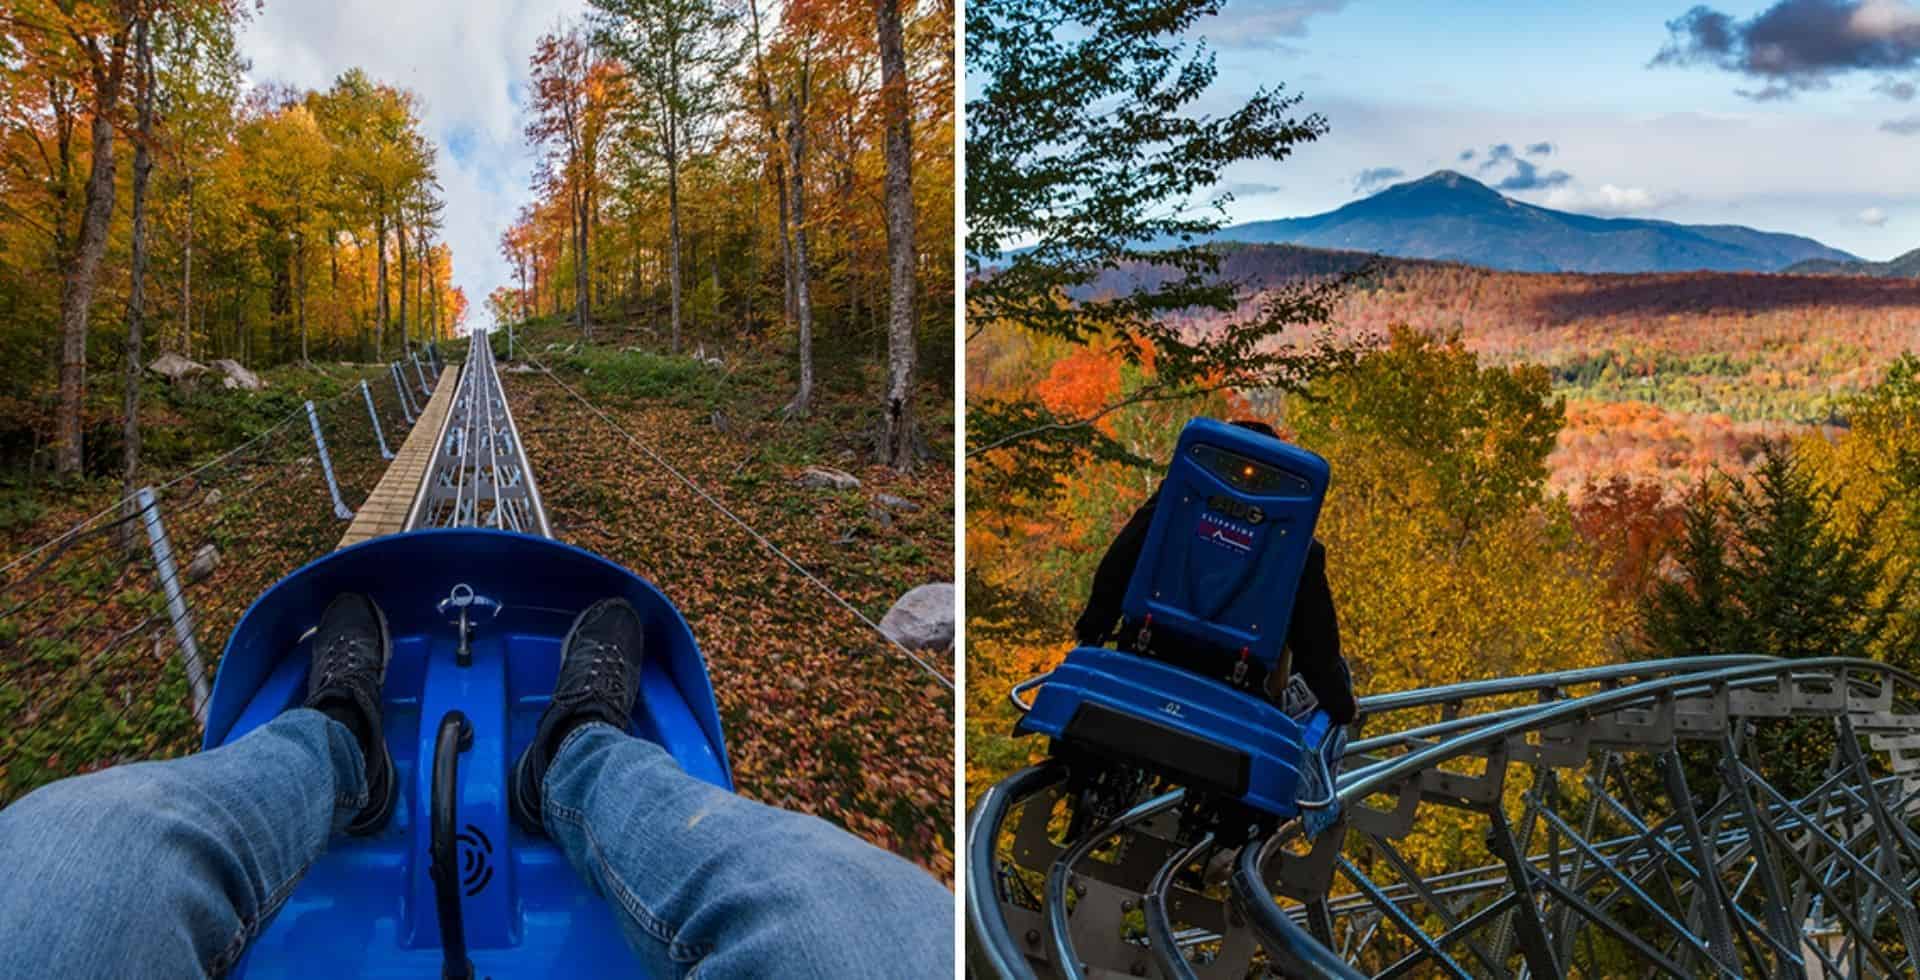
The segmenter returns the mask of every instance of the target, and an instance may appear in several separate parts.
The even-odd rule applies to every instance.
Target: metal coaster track
[[[1294,820],[1269,837],[1230,849],[1183,838],[1171,815],[1184,790],[1161,791],[1080,840],[1056,841],[1065,765],[1053,761],[1022,771],[989,790],[976,805],[968,829],[967,928],[971,967],[980,976],[1243,977],[1262,963],[1285,976],[1559,977],[1564,976],[1914,976],[1920,948],[1920,678],[1879,662],[1833,658],[1794,660],[1744,656],[1689,658],[1462,684],[1363,699],[1362,713],[1375,735],[1350,743],[1337,787],[1341,822],[1310,842]],[[1792,738],[1830,748],[1824,769],[1813,775],[1768,756]],[[1474,853],[1477,836],[1487,857],[1436,868],[1438,854]]]
[[[487,330],[477,330],[472,333],[468,355],[432,459],[410,511],[406,529],[467,526],[499,528],[552,538],[548,519],[500,381]]]

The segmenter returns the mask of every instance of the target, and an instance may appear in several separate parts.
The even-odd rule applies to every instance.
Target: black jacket
[[[1317,537],[1310,547],[1290,621],[1286,644],[1293,652],[1292,665],[1336,724],[1349,724],[1358,712],[1349,669],[1342,655],[1336,613],[1326,573],[1326,550]],[[1078,643],[1089,646],[1103,645],[1112,637],[1121,614],[1125,592],[1141,553],[1159,496],[1158,490],[1136,511],[1116,537],[1096,569],[1089,598],[1075,628]]]

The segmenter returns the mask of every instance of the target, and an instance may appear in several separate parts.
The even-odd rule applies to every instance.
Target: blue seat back
[[[1186,425],[1167,473],[1142,552],[1123,600],[1122,614],[1131,625],[1149,622],[1154,635],[1172,634],[1191,644],[1228,651],[1246,650],[1269,670],[1280,660],[1295,597],[1329,481],[1329,465],[1320,456],[1248,429],[1201,417]]]

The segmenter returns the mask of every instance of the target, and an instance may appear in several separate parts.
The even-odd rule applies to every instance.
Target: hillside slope
[[[1789,267],[1784,271],[1795,274],[1814,275],[1842,275],[1884,278],[1920,278],[1920,247],[1885,262],[1861,261],[1846,262],[1820,259],[1806,260]]]

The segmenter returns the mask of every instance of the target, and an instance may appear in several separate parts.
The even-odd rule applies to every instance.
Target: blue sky
[[[1589,213],[1652,217],[1692,223],[1735,223],[1808,235],[1867,258],[1883,259],[1920,246],[1920,105],[1911,86],[1920,82],[1920,7],[1902,0],[1791,0],[1708,4],[1736,34],[1751,29],[1751,44],[1728,50],[1713,48],[1714,35],[1682,30],[1694,57],[1688,65],[1649,65],[1670,41],[1669,23],[1687,14],[1694,2],[1412,2],[1408,0],[1229,0],[1219,18],[1201,28],[1219,54],[1220,78],[1209,101],[1219,108],[1278,81],[1307,97],[1301,109],[1325,114],[1333,132],[1281,164],[1241,164],[1227,174],[1237,193],[1229,213],[1234,221],[1297,216],[1331,209],[1391,180],[1380,175],[1398,170],[1408,180],[1447,166],[1494,184],[1519,175],[1521,165],[1505,160],[1482,171],[1491,148],[1507,143],[1543,186],[1511,192],[1524,201]],[[1830,38],[1792,18],[1819,17]],[[1528,155],[1525,147],[1545,143],[1553,149]]]

